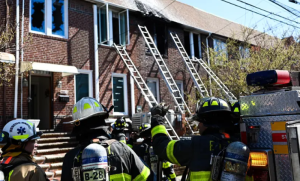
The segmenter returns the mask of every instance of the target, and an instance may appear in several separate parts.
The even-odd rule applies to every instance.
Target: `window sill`
[[[68,39],[69,38],[57,36],[52,35],[48,35],[41,33],[33,32],[29,32],[29,35],[32,35],[34,37],[39,37],[43,38],[52,39],[63,41],[66,41],[67,43]]]

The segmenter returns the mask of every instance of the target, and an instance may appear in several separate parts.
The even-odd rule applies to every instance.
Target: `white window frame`
[[[157,100],[155,100],[159,103],[160,102],[160,98],[159,85],[159,79],[157,78],[147,78],[146,82],[147,86],[149,85],[147,84],[149,80],[149,82],[152,81],[150,82],[155,82],[156,83],[157,95]]]
[[[93,97],[93,70],[88,70],[78,69],[78,72],[81,74],[88,74],[89,88],[89,97]],[[76,103],[76,75],[74,75],[74,103]]]
[[[175,80],[177,86],[178,83],[182,85],[179,87],[177,87],[181,90],[183,98],[184,96],[184,92],[183,85],[183,81],[181,80]]]
[[[225,53],[226,55],[226,61],[228,61],[228,53],[227,44],[225,40],[217,38],[213,38],[213,48],[215,52],[216,50],[216,46],[215,42],[221,42],[225,44],[225,49],[226,50],[222,49],[224,51],[220,52],[218,52],[222,54]],[[223,64],[224,63],[218,60],[215,60],[215,64],[218,65],[222,66]],[[216,58],[218,58],[217,56]]]
[[[64,0],[64,25],[65,35],[63,36],[56,35],[52,34],[52,0],[45,0],[45,33],[32,30],[31,29],[31,9],[32,9],[31,5],[32,0],[30,0],[29,9],[29,32],[32,33],[44,35],[51,36],[55,37],[68,39],[68,33],[69,29],[68,22],[68,0]]]
[[[109,46],[113,46],[113,21],[112,23],[113,17],[113,11],[118,13],[119,27],[119,41],[121,41],[120,28],[120,13],[127,12],[127,41],[126,45],[130,45],[130,35],[129,18],[129,10],[127,9],[125,9],[121,11],[115,11],[108,7],[112,6],[107,3],[106,3],[103,5],[98,7],[99,16],[98,17],[99,27],[98,33],[99,31],[99,37],[100,35],[99,41],[101,38],[101,25],[100,21],[101,21],[100,15],[101,17],[100,8],[104,8],[102,7],[106,6],[107,24],[107,41],[103,42],[98,42],[98,45]],[[107,42],[109,43],[106,43]]]
[[[202,55],[201,57],[201,37],[199,33],[197,32],[188,31],[189,33],[190,50],[190,54],[191,56],[189,57],[194,58],[195,58],[195,51],[199,51],[199,55],[201,59]],[[199,42],[194,42],[194,34],[198,36],[198,40],[197,41]],[[195,43],[199,43],[198,44],[199,49],[197,50],[195,50],[195,46],[194,45]]]
[[[124,90],[124,104],[125,112],[115,112],[113,108],[113,115],[120,115],[120,116],[124,115],[128,115],[128,97],[127,80],[127,75],[125,74],[116,73],[112,73],[111,81],[112,89],[112,104],[114,103],[113,86],[113,77],[119,77],[123,78]]]

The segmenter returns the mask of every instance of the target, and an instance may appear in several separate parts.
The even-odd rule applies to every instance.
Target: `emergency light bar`
[[[290,83],[291,81],[291,77],[289,72],[285,70],[266,70],[268,71],[263,71],[252,73],[247,75],[246,82],[247,80],[247,85],[252,86],[261,86],[280,85],[286,85]]]

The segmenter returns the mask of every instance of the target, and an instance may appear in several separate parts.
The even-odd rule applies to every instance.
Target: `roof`
[[[225,19],[206,12],[199,9],[183,3],[177,1],[171,0],[93,0],[95,1],[112,3],[134,11],[139,11],[145,14],[152,14],[160,18],[164,18],[170,21],[178,23],[195,29],[204,31],[208,33],[211,33],[226,37],[233,37],[238,40],[243,41],[245,40],[244,34],[245,35],[244,31],[249,28],[242,25]],[[252,33],[254,36],[262,33],[253,29]],[[253,38],[250,43],[255,45],[255,39]]]

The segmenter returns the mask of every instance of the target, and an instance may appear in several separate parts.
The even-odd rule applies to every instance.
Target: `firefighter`
[[[126,121],[124,117],[121,117],[116,120],[112,126],[113,131],[112,132],[112,138],[117,140],[125,144],[126,144],[126,136],[124,132],[124,130],[127,126],[127,125]]]
[[[29,121],[21,119],[17,119],[9,122],[5,125],[2,132],[2,136],[1,140],[7,144],[2,148],[2,152],[1,170],[5,176],[5,180],[12,181],[44,181],[48,180],[43,169],[36,164],[33,159],[33,154],[37,139],[39,139],[42,134],[41,132],[36,132],[35,124]]]
[[[105,121],[113,107],[108,110],[93,98],[88,97],[84,97],[74,105],[72,117],[73,117],[73,121],[68,122],[74,124],[72,134],[74,134],[79,142],[78,146],[72,150],[68,152],[64,158],[62,172],[61,181],[68,181],[72,180],[76,181],[81,180],[138,180],[142,181],[147,179],[150,174],[150,170],[146,167],[135,153],[127,146],[121,143],[116,140],[110,139],[108,128],[106,125]]]
[[[139,128],[139,137],[144,139],[142,143],[142,144],[133,147],[133,149],[137,154],[151,170],[155,178],[157,175],[157,165],[159,160],[158,159],[157,155],[154,154],[153,149],[151,137],[151,124],[147,123],[142,123],[140,127]],[[173,166],[170,162],[165,161],[164,163],[163,161],[163,171],[164,175],[168,178],[162,179],[164,180],[175,181],[176,179],[176,175],[174,171]]]
[[[196,112],[196,118],[199,123],[198,125],[199,131],[201,136],[195,136],[190,140],[184,140],[178,141],[169,139],[167,131],[164,125],[164,116],[169,109],[160,105],[156,106],[151,109],[151,126],[152,128],[151,133],[153,141],[153,146],[155,154],[157,154],[160,159],[167,160],[173,163],[181,166],[185,166],[189,169],[188,180],[197,180],[206,181],[210,180],[211,174],[211,166],[210,164],[212,155],[216,155],[231,142],[231,136],[222,130],[233,125],[231,108],[227,102],[219,98],[211,97],[202,102]],[[182,178],[185,179],[186,171]]]

